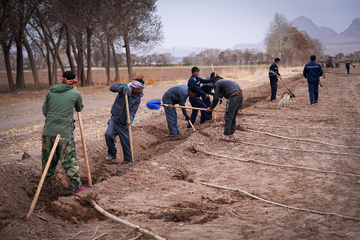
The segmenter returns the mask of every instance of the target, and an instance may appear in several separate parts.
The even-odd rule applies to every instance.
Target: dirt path
[[[132,165],[120,165],[121,158],[110,162],[104,160],[106,148],[103,136],[114,96],[105,89],[96,90],[89,88],[82,91],[86,108],[83,113],[88,151],[95,187],[91,190],[97,203],[110,213],[146,228],[168,239],[357,239],[360,235],[360,222],[332,216],[326,216],[282,208],[259,201],[240,193],[201,185],[195,181],[200,181],[244,190],[263,198],[283,204],[326,212],[332,212],[360,218],[360,179],[355,177],[276,167],[222,158],[194,151],[194,147],[206,152],[244,159],[253,159],[272,163],[294,165],[355,174],[359,174],[360,148],[347,148],[311,142],[288,140],[242,130],[249,129],[295,138],[312,139],[339,145],[360,146],[360,125],[358,120],[360,113],[360,68],[355,68],[350,76],[344,74],[344,69],[327,69],[327,77],[320,91],[319,105],[309,106],[307,84],[298,72],[285,80],[296,96],[286,108],[278,108],[277,103],[269,102],[269,84],[258,86],[263,80],[240,82],[244,90],[245,106],[243,115],[238,117],[239,128],[231,142],[220,141],[223,130],[223,119],[202,125],[196,124],[197,132],[186,128],[186,122],[179,118],[180,131],[185,135],[185,139],[169,138],[163,111],[148,111],[144,105],[150,99],[159,98],[169,86],[155,86],[148,88],[133,127],[136,157],[136,163]],[[7,113],[0,119],[2,157],[0,171],[1,192],[0,199],[0,236],[4,239],[66,239],[82,231],[75,239],[90,239],[97,228],[96,236],[108,232],[102,239],[129,239],[136,236],[134,232],[102,216],[84,201],[79,201],[72,196],[69,184],[61,167],[57,169],[53,192],[48,196],[41,196],[33,216],[26,221],[24,217],[28,210],[41,174],[40,151],[40,137],[44,118],[38,116],[45,92],[41,92],[19,99],[7,99],[7,104],[0,105],[1,112]],[[268,145],[277,147],[349,154],[343,155],[283,150],[246,144],[240,142]],[[15,161],[26,149],[32,157],[25,160]],[[82,178],[86,183],[83,161],[80,159]],[[285,90],[279,83],[279,99]],[[83,158],[80,146],[78,151],[79,159]],[[183,181],[181,172],[188,176]]]

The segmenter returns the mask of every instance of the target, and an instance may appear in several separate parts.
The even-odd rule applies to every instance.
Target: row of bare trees
[[[193,53],[183,59],[183,63],[186,65],[196,64],[197,65],[237,65],[256,64],[269,63],[276,57],[280,57],[282,62],[287,65],[300,65],[309,60],[309,56],[314,54],[322,58],[323,54],[323,47],[319,40],[310,38],[307,33],[299,30],[291,25],[283,15],[276,13],[270,24],[266,34],[265,43],[267,49],[265,53],[261,51],[252,49],[240,50],[239,49],[222,51],[218,49],[207,49],[197,54]]]
[[[68,66],[78,77],[82,86],[88,86],[93,84],[92,73],[93,59],[101,56],[105,64],[107,76],[107,82],[110,83],[110,66],[115,66],[116,77],[115,82],[119,77],[119,56],[123,49],[128,69],[129,79],[133,76],[131,64],[132,50],[145,51],[163,39],[161,19],[156,15],[156,0],[22,0],[2,0],[0,4],[0,43],[3,53],[10,91],[21,90],[26,88],[24,76],[24,51],[28,59],[33,75],[35,88],[39,88],[40,84],[37,69],[45,64],[48,72],[48,85],[57,84],[57,70],[59,66],[63,72]],[[13,78],[11,66],[11,52],[16,50],[16,82]],[[60,56],[66,54],[65,59]]]
[[[193,53],[183,59],[183,65],[196,65],[203,66],[205,65],[210,66],[211,64],[216,65],[240,65],[255,64],[259,64],[268,63],[272,58],[270,55],[254,49],[247,49],[243,50],[237,49],[229,49],[222,51],[218,49],[206,49],[197,54]]]

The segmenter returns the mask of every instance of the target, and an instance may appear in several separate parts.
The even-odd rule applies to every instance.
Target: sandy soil
[[[350,75],[345,75],[345,69],[328,69],[320,93],[319,105],[309,106],[307,84],[300,74],[300,68],[289,71],[284,79],[287,85],[296,95],[287,107],[279,108],[277,103],[269,102],[270,87],[265,77],[256,74],[241,81],[237,72],[227,73],[239,82],[244,91],[244,111],[238,118],[238,130],[231,141],[221,141],[224,121],[220,113],[217,120],[201,125],[196,121],[196,132],[186,128],[186,121],[179,119],[180,130],[186,137],[182,139],[169,138],[164,112],[147,110],[145,104],[148,100],[161,97],[170,85],[185,83],[185,79],[148,87],[133,126],[133,133],[136,163],[129,165],[121,165],[122,157],[112,161],[103,160],[107,151],[104,139],[109,112],[115,96],[104,87],[81,88],[85,105],[82,113],[92,176],[95,183],[94,188],[87,193],[105,210],[168,239],[358,239],[360,235],[360,222],[333,216],[327,216],[287,209],[256,200],[239,192],[217,189],[199,184],[199,181],[240,189],[269,200],[297,207],[340,214],[360,218],[360,179],[356,177],[269,166],[208,155],[193,149],[244,159],[253,159],[272,163],[295,165],[355,174],[359,174],[359,148],[348,148],[317,143],[283,139],[247,131],[249,129],[295,138],[312,139],[339,145],[360,146],[360,104],[360,70],[357,66]],[[53,191],[48,195],[41,195],[34,213],[29,219],[25,219],[41,175],[41,134],[44,118],[41,114],[41,107],[46,91],[16,94],[1,94],[0,115],[0,180],[1,184],[0,205],[0,239],[67,239],[82,231],[75,239],[90,239],[104,233],[109,233],[99,239],[129,239],[136,236],[134,231],[99,214],[86,201],[73,197],[71,188],[62,168],[58,165]],[[349,155],[281,150],[262,146],[249,145],[240,142],[262,144],[285,148],[345,153]],[[83,183],[87,183],[78,129],[76,129],[76,139]],[[278,99],[286,90],[279,82]],[[20,159],[24,151],[30,154],[31,158]],[[224,102],[220,108],[226,107]]]

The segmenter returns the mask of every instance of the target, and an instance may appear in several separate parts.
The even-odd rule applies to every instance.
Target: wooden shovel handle
[[[60,134],[58,134],[53,145],[51,152],[48,159],[42,175],[35,195],[33,200],[26,218],[29,218],[30,216],[33,212],[35,208],[40,192],[50,165],[56,149],[59,141],[60,139]]]

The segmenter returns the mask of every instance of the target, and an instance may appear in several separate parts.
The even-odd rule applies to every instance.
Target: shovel
[[[26,218],[29,218],[30,216],[33,212],[35,208],[37,201],[39,197],[42,186],[45,180],[46,175],[48,171],[52,160],[56,150],[58,144],[61,137],[59,133],[56,138],[49,156],[42,175],[33,200],[30,208]]]
[[[128,126],[129,138],[130,143],[131,157],[132,162],[134,163],[134,158],[132,139],[132,135],[130,121],[130,114],[129,109],[128,96],[126,93],[125,96],[126,107],[127,115],[127,120],[129,124]]]
[[[204,108],[200,108],[185,106],[175,105],[165,104],[161,104],[161,99],[155,99],[148,101],[146,105],[149,109],[153,110],[157,110],[160,109],[161,106],[167,107],[182,108],[186,109],[195,110],[205,111],[208,109]],[[213,109],[212,111],[217,112],[227,112],[224,110],[217,110]]]

